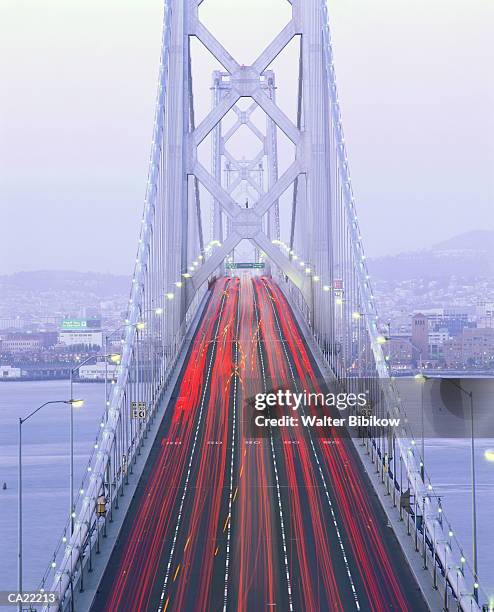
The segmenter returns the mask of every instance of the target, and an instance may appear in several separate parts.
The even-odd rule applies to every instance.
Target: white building
[[[429,349],[429,354],[432,359],[437,359],[442,356],[443,349],[443,345],[450,339],[450,335],[448,329],[442,328],[437,331],[429,331],[428,335]]]
[[[437,331],[429,331],[428,335],[429,343],[430,345],[435,344],[442,344],[447,341],[450,337],[448,330],[444,328],[442,328]]]
[[[60,330],[58,338],[59,344],[67,346],[80,345],[92,345],[101,347],[103,343],[102,336],[102,331],[92,330],[89,328],[78,330]]]
[[[24,326],[24,321],[18,317],[16,318],[0,318],[0,330],[11,329],[22,329]]]
[[[20,379],[22,375],[22,369],[6,365],[4,366],[0,366],[0,380],[11,380]]]
[[[96,362],[98,363],[84,365],[79,368],[79,376],[80,380],[93,381],[104,381],[105,377],[105,370],[108,374],[107,380],[111,380],[116,378],[118,371],[118,365],[111,363],[105,364],[105,362]]]
[[[1,350],[4,352],[15,353],[35,351],[39,351],[41,347],[41,341],[37,338],[30,338],[26,336],[22,336],[21,334],[14,334],[10,337],[1,341]]]
[[[494,318],[494,301],[478,301],[476,309],[476,313],[477,317]]]

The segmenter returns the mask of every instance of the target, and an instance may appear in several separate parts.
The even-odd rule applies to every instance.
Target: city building
[[[22,372],[21,368],[15,367],[8,365],[0,365],[0,380],[16,380],[22,378]]]
[[[405,334],[403,335],[396,334],[391,337],[385,346],[385,353],[389,360],[393,366],[410,367],[413,361],[416,357],[415,351],[409,336]]]
[[[102,331],[76,331],[64,330],[59,332],[58,337],[58,344],[66,346],[78,346],[80,345],[101,347],[103,343],[102,340]]]
[[[486,367],[490,367],[494,365],[494,328],[465,328],[461,335],[452,338],[443,344],[443,355],[446,366],[450,368],[467,366]]]
[[[494,301],[482,301],[477,304],[476,312],[477,322],[477,327],[486,328],[494,328]]]
[[[429,331],[428,339],[429,343],[429,357],[433,360],[437,360],[442,358],[443,354],[443,347],[444,343],[450,339],[450,335],[448,329],[444,328],[440,328],[439,330],[435,331]]]
[[[430,331],[437,331],[442,329],[446,329],[451,337],[460,334],[465,327],[474,327],[475,325],[472,319],[476,310],[473,308],[461,307],[459,308],[445,308],[423,309],[418,314],[426,316]]]
[[[464,363],[470,365],[488,365],[494,363],[494,328],[477,328],[475,329],[464,329],[462,337],[462,354]]]
[[[1,341],[1,349],[2,353],[9,353],[32,352],[41,350],[42,343],[39,337],[26,334],[9,334],[7,338]]]
[[[416,351],[417,351],[419,360],[422,361],[429,357],[429,322],[427,316],[422,313],[417,313],[412,318],[412,327],[411,342]]]
[[[19,317],[11,318],[0,318],[0,330],[6,330],[23,329],[25,323],[24,320]]]
[[[79,368],[79,379],[89,381],[105,381],[105,371],[107,374],[107,380],[109,381],[116,378],[118,370],[118,365],[111,363],[107,363],[103,362],[98,362],[94,364],[87,364]]]
[[[476,308],[476,316],[479,318],[494,318],[494,301],[479,301]]]

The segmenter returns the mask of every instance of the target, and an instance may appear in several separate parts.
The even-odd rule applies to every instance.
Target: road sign
[[[226,268],[229,269],[261,269],[265,268],[265,263],[263,262],[241,262],[235,263],[230,262],[226,263]]]
[[[82,319],[63,319],[61,326],[63,330],[82,330],[80,329],[87,330],[87,321]]]
[[[132,401],[131,404],[132,414],[132,418],[135,419],[145,419],[146,417],[147,412],[146,407],[146,402],[140,402]]]

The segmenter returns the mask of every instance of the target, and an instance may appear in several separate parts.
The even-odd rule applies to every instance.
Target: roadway
[[[260,430],[253,427],[254,395],[281,388],[296,391],[327,392],[281,289],[266,277],[252,278],[247,276],[217,279],[179,380],[172,404],[168,407],[114,551],[93,603],[92,611],[245,611],[408,610],[416,612],[427,609],[349,438],[330,435],[316,436],[310,428],[294,427]]]

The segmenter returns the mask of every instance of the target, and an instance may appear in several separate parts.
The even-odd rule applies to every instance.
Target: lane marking
[[[357,610],[360,610],[360,606],[353,579],[344,547],[339,527],[336,518],[332,502],[330,498],[326,482],[318,456],[315,448],[310,430],[308,428],[307,432],[309,436],[310,443],[318,468],[319,473],[323,482],[323,486],[330,510],[337,537],[344,561],[347,574],[349,579]],[[289,359],[286,344],[282,343],[283,349],[290,371],[292,380],[297,393],[298,391],[298,387],[292,366],[291,360]],[[283,337],[277,313],[273,302],[271,305],[280,337],[281,339]],[[267,285],[263,283],[267,291],[269,291]],[[303,413],[305,413],[303,406],[301,408]]]
[[[230,557],[231,525],[230,518],[232,514],[233,493],[234,473],[235,451],[236,415],[237,393],[238,371],[238,356],[239,340],[240,318],[240,298],[241,286],[239,282],[238,286],[237,305],[236,338],[234,343],[235,349],[235,370],[233,392],[232,423],[232,448],[230,466],[230,483],[228,525],[226,549],[224,585],[223,607],[223,611],[227,612],[229,571]]]
[[[157,610],[160,612],[163,610],[163,603],[170,574],[170,570],[173,558],[179,530],[183,513],[184,502],[188,489],[189,480],[199,432],[202,422],[202,415],[204,410],[205,400],[210,378],[212,366],[216,354],[217,342],[215,339],[209,361],[207,373],[201,401],[200,409],[197,423],[189,462],[186,477],[184,488],[179,509],[175,531],[166,571],[164,582],[159,604]],[[217,319],[215,337],[217,336],[219,327],[224,309],[226,292],[224,292],[221,302],[220,312]]]
[[[228,515],[226,519],[224,524],[223,531],[224,532],[228,526],[230,521],[230,515]]]
[[[271,452],[275,476],[277,494],[278,510],[280,521],[282,539],[283,553],[285,568],[285,573],[287,584],[289,611],[293,612],[294,609],[293,604],[292,590],[287,551],[283,512],[281,498],[281,493],[276,459],[272,431],[271,426],[269,429]],[[258,351],[260,359],[262,375],[263,379],[264,391],[267,392],[267,383],[264,360],[260,345]],[[260,321],[255,289],[253,286],[253,298],[255,311],[258,324],[258,337],[260,337]]]

